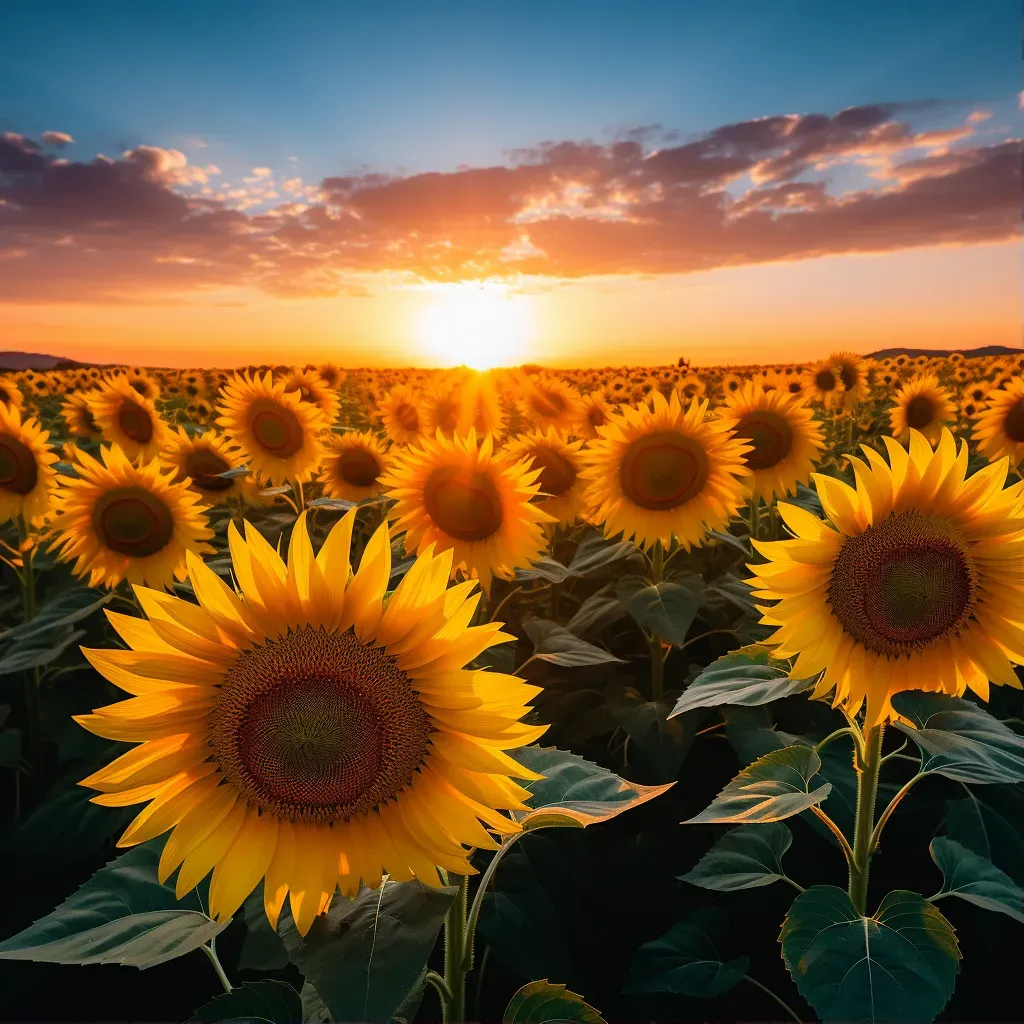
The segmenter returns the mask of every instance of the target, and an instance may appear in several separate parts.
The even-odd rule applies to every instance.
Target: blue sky
[[[294,155],[306,181],[365,167],[386,171],[444,170],[502,162],[505,150],[550,139],[606,139],[617,130],[657,122],[686,136],[726,123],[774,113],[840,110],[845,106],[882,101],[944,100],[963,107],[984,104],[1008,111],[1019,88],[1019,6],[1011,0],[982,0],[839,3],[828,0],[702,3],[255,3],[44,2],[6,6],[0,70],[0,129],[32,135],[48,129],[72,132],[78,142],[75,155],[118,151],[142,143],[175,147],[235,174],[252,165],[280,168]]]

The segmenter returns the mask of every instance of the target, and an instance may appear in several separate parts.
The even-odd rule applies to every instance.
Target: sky
[[[344,365],[591,365],[772,362],[818,358],[831,350],[1021,344],[1020,11],[1016,0],[661,3],[220,3],[37,2],[8,8],[0,48],[0,350],[40,351],[85,360],[185,366],[330,360]]]

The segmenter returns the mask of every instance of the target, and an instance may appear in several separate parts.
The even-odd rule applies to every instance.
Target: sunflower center
[[[628,447],[620,467],[620,482],[624,495],[636,505],[649,510],[665,510],[679,507],[699,493],[708,478],[709,468],[706,454],[702,446],[693,439],[674,431],[660,431],[635,440]]]
[[[172,515],[168,507],[157,495],[138,487],[122,487],[110,491],[101,496],[93,509],[92,524],[96,535],[103,545],[118,553],[140,558],[152,555],[162,550],[172,538],[174,527]]]
[[[407,677],[383,650],[360,642],[351,630],[339,634],[308,626],[241,652],[228,672],[211,715],[211,748],[222,772],[249,801],[282,818],[326,824],[364,814],[399,794],[425,759],[431,727],[429,718]]]
[[[851,365],[842,365],[840,368],[840,377],[844,386],[848,390],[854,390],[859,383],[859,375],[856,368]]]
[[[375,457],[369,450],[354,448],[343,451],[338,458],[336,466],[339,477],[348,484],[359,487],[369,487],[376,481],[380,471],[379,463]]]
[[[603,410],[597,406],[590,406],[587,411],[587,418],[590,425],[595,428],[607,424],[607,417]]]
[[[447,399],[438,402],[435,407],[435,416],[436,426],[441,428],[444,433],[452,433],[456,429],[459,411],[456,403]]]
[[[234,485],[234,480],[219,475],[231,469],[230,463],[209,449],[200,449],[189,453],[186,459],[185,468],[186,474],[191,477],[194,485],[201,490],[218,492],[230,489]]]
[[[533,457],[532,470],[541,469],[539,481],[541,492],[551,496],[560,496],[568,491],[575,483],[577,476],[577,470],[570,461],[557,451],[548,447],[537,447],[530,453]]]
[[[403,429],[410,432],[417,432],[419,429],[419,416],[416,408],[411,403],[403,402],[396,407],[394,415],[396,420]]]
[[[141,406],[131,401],[125,401],[118,410],[117,417],[119,428],[133,441],[140,444],[146,444],[153,438],[153,425],[152,420],[147,410]]]
[[[831,371],[826,369],[818,371],[815,376],[815,384],[818,389],[822,391],[830,391],[834,389],[836,385],[836,381],[835,377]]]
[[[766,410],[760,410],[748,413],[742,416],[734,431],[738,438],[745,440],[753,446],[753,450],[746,453],[744,457],[748,467],[754,470],[764,470],[775,466],[786,458],[792,451],[794,434],[790,423],[778,413]]]
[[[845,631],[870,651],[893,657],[910,653],[958,633],[972,613],[978,593],[977,573],[966,543],[952,523],[909,510],[868,528],[863,534],[847,539],[836,560],[829,588],[829,600],[833,611]]]
[[[137,379],[130,381],[130,386],[139,394],[144,397],[148,397],[148,387],[145,381]]]
[[[534,409],[539,415],[549,418],[556,418],[566,411],[566,403],[564,398],[556,392],[537,390],[532,394],[531,403]]]
[[[906,418],[908,427],[919,430],[927,426],[933,422],[935,412],[933,400],[923,395],[917,395],[906,405]]]
[[[463,541],[482,541],[495,534],[502,527],[503,515],[501,499],[494,481],[487,473],[459,467],[436,468],[427,479],[424,489],[424,508],[436,526],[447,535]]]
[[[267,404],[256,407],[251,419],[251,431],[257,443],[264,449],[275,457],[285,459],[295,455],[303,446],[303,430],[296,415],[291,410],[276,404]]]
[[[1004,430],[1009,439],[1018,443],[1024,443],[1024,399],[1018,399],[1007,411],[1004,422]]]
[[[32,450],[19,439],[9,435],[0,435],[0,488],[9,492],[20,495],[28,495],[36,485],[38,480],[38,467]]]

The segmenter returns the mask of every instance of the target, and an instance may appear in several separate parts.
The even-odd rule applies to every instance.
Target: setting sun
[[[419,316],[417,327],[417,338],[422,349],[442,366],[465,366],[480,370],[522,362],[532,327],[531,311],[528,297],[510,294],[501,284],[463,283],[437,286],[432,289]]]

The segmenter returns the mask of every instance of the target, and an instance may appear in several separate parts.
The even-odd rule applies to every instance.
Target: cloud
[[[60,147],[72,144],[76,142],[70,134],[64,132],[48,130],[41,133],[41,138],[43,142]]]
[[[357,294],[375,273],[438,281],[520,275],[567,279],[609,274],[654,275],[855,252],[886,252],[916,246],[981,243],[1019,235],[1020,140],[1008,139],[981,145],[971,136],[986,112],[974,110],[962,123],[915,130],[907,119],[917,110],[883,103],[827,114],[782,114],[724,125],[693,139],[681,139],[657,126],[614,133],[610,141],[553,140],[510,152],[504,165],[412,174],[360,173],[326,178],[314,186],[293,175],[276,187],[269,168],[255,167],[242,186],[215,183],[218,167],[192,165],[179,150],[145,145],[87,162],[49,157],[34,140],[11,133],[0,137],[0,255],[6,255],[0,298],[115,302],[138,296],[246,287],[284,296]]]

